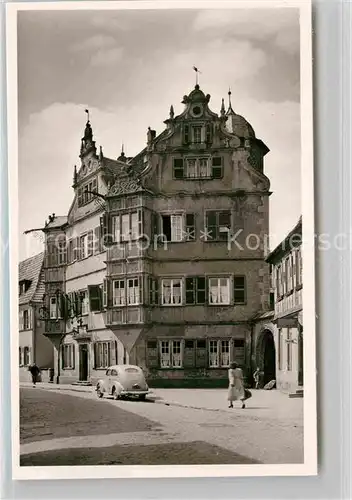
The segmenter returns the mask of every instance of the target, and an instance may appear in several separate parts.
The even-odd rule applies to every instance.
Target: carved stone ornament
[[[117,195],[131,193],[135,192],[139,190],[141,186],[139,180],[135,179],[131,179],[125,178],[127,179],[117,179],[113,186],[111,188],[109,192],[110,195]]]

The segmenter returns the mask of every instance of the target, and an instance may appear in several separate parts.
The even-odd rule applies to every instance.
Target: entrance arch
[[[276,380],[276,354],[275,343],[273,334],[271,330],[266,328],[260,333],[257,344],[257,351],[256,353],[257,365],[264,374],[262,381],[262,385],[266,384],[272,380]]]

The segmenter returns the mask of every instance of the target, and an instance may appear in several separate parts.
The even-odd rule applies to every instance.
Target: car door
[[[112,392],[112,388],[114,384],[114,382],[118,379],[118,375],[117,370],[113,369],[111,370],[110,379],[110,395]]]
[[[111,382],[110,384],[111,376],[111,370],[109,369],[107,369],[104,378],[104,383],[105,389],[108,394],[110,394],[111,390]]]

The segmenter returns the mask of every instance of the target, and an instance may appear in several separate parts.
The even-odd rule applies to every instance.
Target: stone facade
[[[88,120],[81,146],[81,167],[74,169],[74,200],[66,217],[51,216],[44,229],[46,237],[45,278],[47,318],[44,331],[55,347],[55,373],[57,381],[94,383],[109,364],[129,362],[140,365],[146,372],[150,385],[227,385],[227,370],[231,360],[238,361],[249,380],[253,367],[253,318],[269,309],[269,264],[264,260],[265,240],[267,236],[270,184],[263,172],[265,156],[269,150],[245,119],[234,112],[230,102],[227,112],[223,101],[219,115],[209,109],[209,97],[197,86],[183,99],[184,111],[176,117],[172,106],[163,132],[158,135],[148,128],[146,147],[134,158],[127,158],[123,151],[117,161],[104,157],[102,150],[97,154],[91,126]]]

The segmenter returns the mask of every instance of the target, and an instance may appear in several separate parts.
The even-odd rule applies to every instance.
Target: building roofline
[[[280,243],[276,246],[274,250],[270,252],[268,256],[264,259],[269,263],[273,263],[281,257],[286,254],[287,254],[290,249],[288,245],[292,240],[292,236],[298,235],[302,238],[302,215],[294,227]],[[298,246],[297,241],[295,246]]]

